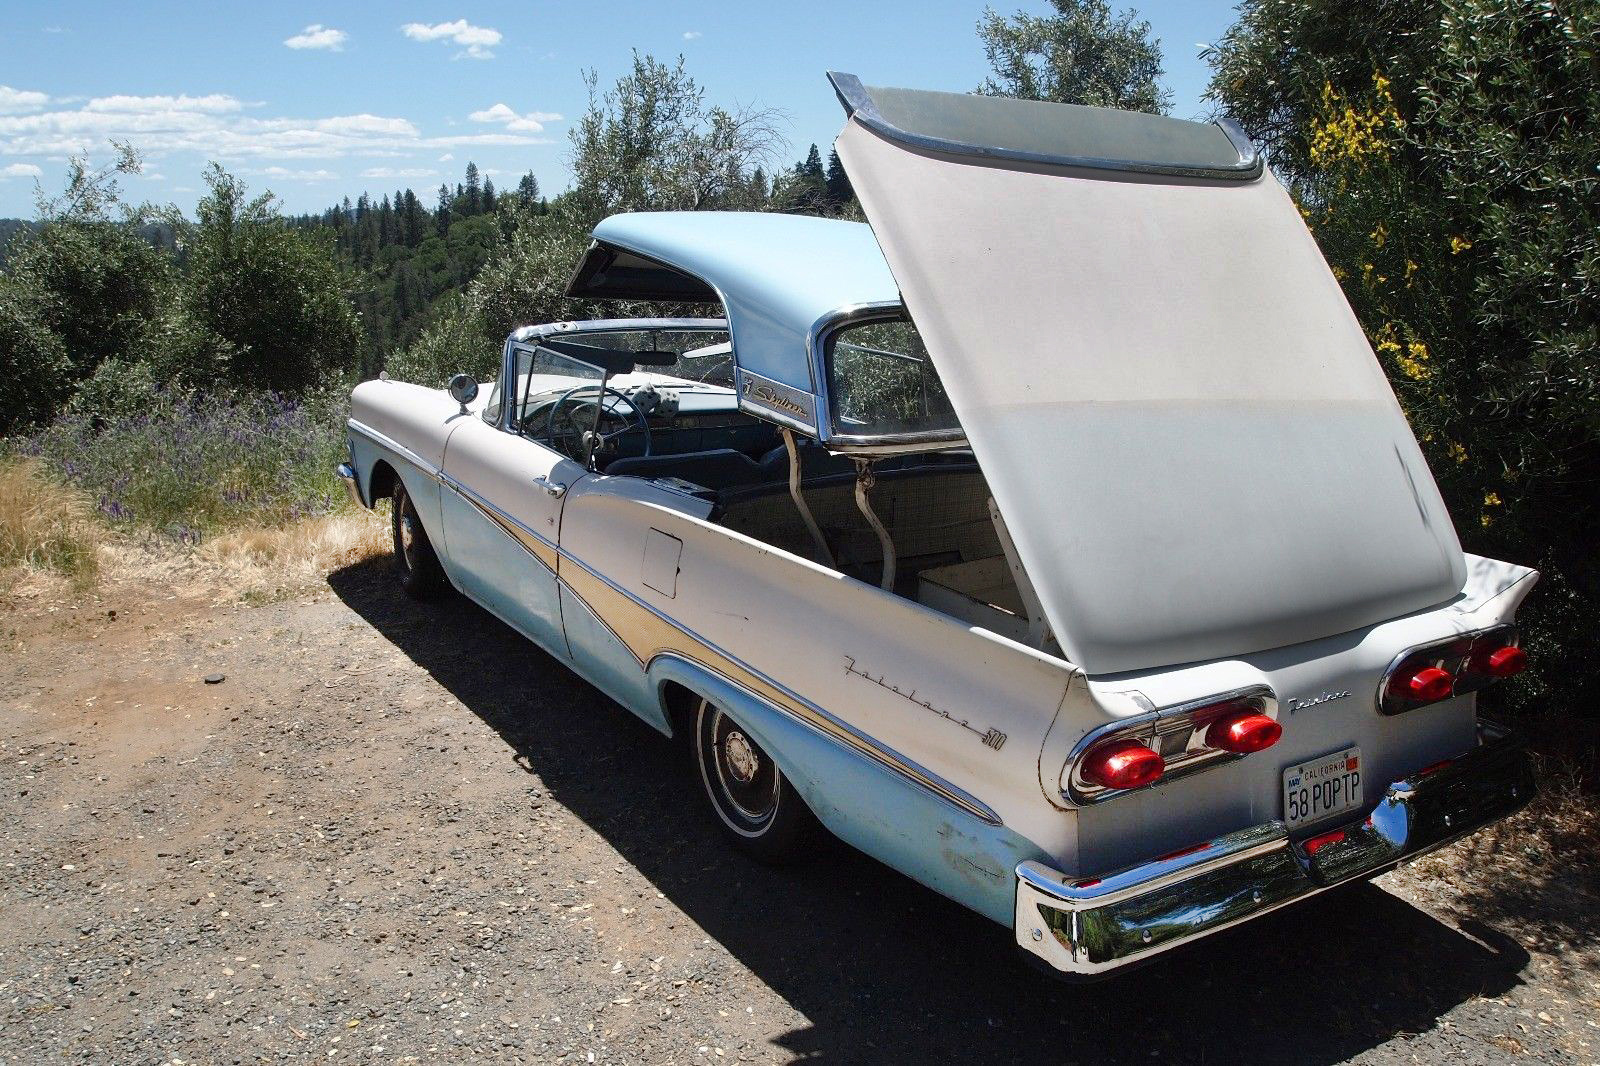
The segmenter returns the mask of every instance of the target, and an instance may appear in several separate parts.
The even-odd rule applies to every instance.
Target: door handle
[[[543,476],[536,476],[533,480],[533,484],[544,491],[549,497],[558,499],[564,495],[567,489],[567,485],[560,482],[553,481]]]

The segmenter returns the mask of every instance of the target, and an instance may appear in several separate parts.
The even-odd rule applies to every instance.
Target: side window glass
[[[498,426],[501,422],[504,405],[504,395],[501,381],[497,379],[491,391],[489,399],[482,413],[483,420],[493,426]]]
[[[837,330],[827,343],[826,360],[834,429],[840,435],[870,436],[959,430],[958,420],[913,323],[898,317],[857,322]]]

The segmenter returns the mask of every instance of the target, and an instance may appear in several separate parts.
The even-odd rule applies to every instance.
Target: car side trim
[[[437,482],[442,482],[443,475],[441,470],[410,449],[389,437],[378,430],[351,417],[347,422],[347,426],[351,431],[359,433],[414,466],[420,472]]]
[[[989,825],[1002,826],[1003,822],[998,813],[969,793],[905,756],[885,746],[824,710],[753,670],[697,636],[709,651],[742,670],[755,685],[749,684],[729,674],[722,664],[712,665],[682,651],[662,651],[651,657],[647,670],[664,661],[677,662],[712,676],[742,693],[887,768]],[[786,698],[773,698],[774,692]]]
[[[559,548],[554,543],[517,520],[491,502],[449,475],[441,472],[438,477],[442,485],[452,491],[508,536],[519,544],[526,552],[552,574],[557,574]]]
[[[826,736],[877,761],[980,820],[995,826],[1004,825],[999,815],[985,803],[902,754],[883,745],[689,629],[614,582],[450,476],[372,428],[351,419],[350,426],[411,463],[463,499],[555,575],[559,583],[626,648],[644,672],[656,660],[665,656],[692,663],[755,695]]]

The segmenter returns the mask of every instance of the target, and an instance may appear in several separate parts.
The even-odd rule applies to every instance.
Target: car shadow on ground
[[[1498,994],[1517,984],[1529,957],[1513,940],[1477,924],[1470,938],[1369,883],[1348,887],[1250,923],[1119,977],[1088,985],[1066,985],[1028,967],[1006,931],[837,842],[811,862],[783,870],[765,869],[729,849],[706,815],[680,749],[483,610],[458,595],[420,606],[401,594],[384,561],[375,559],[334,573],[329,584],[342,600],[504,738],[511,759],[541,778],[552,797],[601,835],[677,906],[811,1023],[775,1039],[797,1057],[826,1061],[958,1061],[1026,1056],[1049,1062],[1337,1062],[1398,1037],[1428,1030],[1443,1013],[1474,996]]]

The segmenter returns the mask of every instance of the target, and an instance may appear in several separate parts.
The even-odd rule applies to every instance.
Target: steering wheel
[[[553,441],[562,437],[570,438],[579,446],[585,466],[598,453],[611,447],[616,440],[628,434],[642,431],[644,439],[643,456],[652,454],[652,437],[648,420],[644,413],[623,394],[607,386],[584,385],[570,389],[563,393],[549,409],[546,420],[546,435]],[[603,407],[602,420],[609,418],[625,422],[621,428],[608,432],[595,431],[592,413],[580,426],[580,404],[597,404]],[[614,402],[607,404],[608,396],[626,405],[628,414],[619,412]],[[565,419],[566,429],[557,428],[559,419]],[[595,396],[579,395],[594,392]]]

